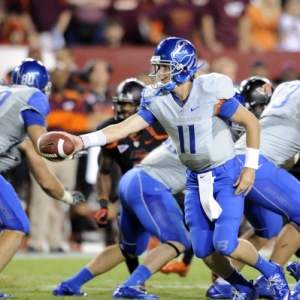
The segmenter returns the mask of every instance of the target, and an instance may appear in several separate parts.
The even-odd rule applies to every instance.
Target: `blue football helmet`
[[[19,85],[24,85],[37,88],[48,96],[50,95],[51,91],[51,86],[50,77],[47,71],[42,62],[32,59],[28,58],[18,64],[15,68],[12,73],[12,84]]]
[[[152,88],[159,88],[164,91],[170,91],[174,89],[178,84],[181,84],[191,79],[192,77],[201,66],[197,68],[198,58],[197,52],[193,44],[187,40],[180,38],[174,37],[170,37],[160,42],[155,51],[150,61],[154,68],[154,72],[149,74],[149,78]],[[163,77],[169,77],[170,81],[168,83],[164,84],[159,80]],[[159,69],[164,67],[163,71]]]

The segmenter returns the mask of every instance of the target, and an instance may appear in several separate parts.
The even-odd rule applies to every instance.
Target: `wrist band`
[[[79,136],[82,140],[84,145],[83,149],[84,149],[96,146],[102,146],[106,144],[106,138],[104,134],[101,130],[98,131],[82,135],[79,135]]]
[[[259,154],[259,149],[250,148],[246,147],[245,163],[244,166],[245,167],[256,169],[258,168]]]
[[[299,153],[296,153],[294,156],[294,163],[295,165],[298,161],[299,159]]]
[[[65,190],[64,189],[64,194],[60,200],[66,203],[73,203],[73,197],[71,193],[69,191]]]
[[[108,200],[104,198],[100,198],[99,201],[100,205],[100,209],[105,208],[107,209],[108,207]]]

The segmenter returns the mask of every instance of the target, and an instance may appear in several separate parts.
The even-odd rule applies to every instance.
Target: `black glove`
[[[104,199],[105,198],[100,198],[99,200],[100,206],[100,210],[96,213],[94,217],[96,221],[99,228],[105,227],[107,225],[108,221],[107,222],[108,212],[108,200]]]

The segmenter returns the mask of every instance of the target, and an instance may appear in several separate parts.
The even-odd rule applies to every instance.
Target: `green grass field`
[[[54,287],[61,281],[71,276],[86,264],[94,256],[68,254],[57,256],[49,256],[45,255],[35,256],[22,254],[16,256],[10,264],[5,268],[0,277],[1,281],[0,289],[4,292],[11,293],[18,299],[36,300],[61,299],[70,299],[70,297],[61,297],[55,298],[51,293]],[[147,288],[148,292],[159,296],[161,300],[194,299],[200,300],[205,298],[205,293],[211,282],[210,272],[201,260],[194,258],[190,271],[186,277],[180,277],[175,274],[165,275],[161,273],[155,274],[152,278],[147,281]],[[124,263],[107,273],[95,278],[83,286],[82,290],[88,293],[87,299],[94,300],[100,300],[111,299],[111,295],[115,288],[116,284],[121,284],[128,276],[128,272]],[[245,266],[242,273],[248,278],[255,278],[260,274],[255,270]],[[291,276],[287,276],[291,288],[295,282]]]

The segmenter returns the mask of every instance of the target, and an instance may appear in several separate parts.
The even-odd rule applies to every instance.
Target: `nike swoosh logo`
[[[192,112],[198,109],[200,106],[196,106],[198,107],[193,107],[195,108],[191,107],[191,112]]]
[[[199,176],[201,179],[205,177],[205,175],[201,176]]]
[[[147,145],[153,142],[151,141],[153,140],[149,140],[144,142],[145,144],[146,145]]]
[[[259,167],[256,169],[258,169],[264,164],[261,164],[257,166]]]
[[[56,144],[53,142],[51,142],[47,144],[41,147],[41,148],[52,147],[52,150],[54,148]]]

